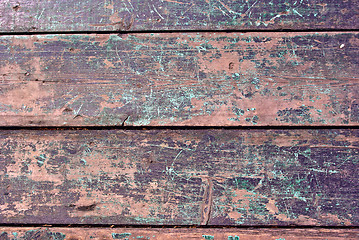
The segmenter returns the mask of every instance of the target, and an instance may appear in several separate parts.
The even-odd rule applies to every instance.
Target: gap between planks
[[[302,29],[298,30],[292,29],[270,29],[264,30],[258,29],[248,30],[244,29],[240,30],[233,29],[223,30],[152,30],[130,31],[57,31],[35,32],[0,32],[0,36],[4,35],[48,35],[59,34],[63,35],[84,34],[138,34],[157,33],[161,34],[162,33],[218,33],[276,33],[302,33],[307,32],[311,33],[332,32],[355,32],[359,31],[359,29],[333,29],[323,28],[321,29]]]
[[[18,239],[17,236],[24,240],[31,239],[70,239],[74,240],[85,239],[157,239],[199,239],[205,240],[226,239],[230,240],[257,239],[320,239],[324,238],[332,240],[337,239],[357,239],[359,233],[358,229],[325,229],[321,228],[315,229],[293,229],[289,228],[277,229],[272,228],[248,229],[218,228],[205,229],[195,228],[179,228],[175,229],[161,228],[68,228],[46,227],[28,227],[24,228],[14,227],[0,227],[0,239]],[[15,238],[10,237],[15,236]]]
[[[41,131],[46,130],[50,131],[65,130],[70,130],[68,131],[77,130],[141,130],[145,131],[148,130],[213,130],[217,129],[222,130],[278,130],[299,130],[336,129],[359,129],[359,125],[348,126],[332,125],[327,125],[325,126],[84,126],[22,126],[0,126],[0,131],[5,130],[9,131],[16,130],[26,130]]]

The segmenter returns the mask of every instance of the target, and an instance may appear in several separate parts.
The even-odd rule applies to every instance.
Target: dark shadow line
[[[359,29],[344,29],[322,28],[320,29],[302,29],[298,30],[294,29],[236,29],[214,30],[200,30],[202,29],[196,30],[146,30],[124,31],[66,31],[43,31],[11,32],[0,32],[0,36],[5,35],[40,35],[63,34],[131,34],[152,33],[199,33],[197,32],[204,33],[254,33],[259,32],[263,33],[268,32],[268,33],[273,32],[289,32],[293,33],[310,32],[310,33],[317,32],[354,32],[359,31]]]
[[[319,126],[6,126],[0,127],[0,130],[55,130],[213,130],[217,129],[222,130],[309,130],[342,129],[359,129],[359,125],[351,126],[347,126],[327,125],[325,126],[321,125]]]
[[[134,225],[122,224],[20,224],[8,223],[0,224],[0,227],[37,227],[60,228],[132,228],[136,229],[143,228],[159,228],[163,229],[194,228],[205,229],[214,228],[219,229],[217,228],[232,229],[359,229],[359,225],[349,226],[323,226],[301,225],[239,225],[235,226],[225,225],[140,225],[132,224]]]

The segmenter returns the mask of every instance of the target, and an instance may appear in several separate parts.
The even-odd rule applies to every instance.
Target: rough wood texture
[[[0,131],[0,223],[73,224],[145,224],[260,225],[289,225],[334,226],[359,224],[359,188],[358,184],[359,130],[332,130],[160,130],[96,131],[92,130],[72,131]]]
[[[359,33],[354,33],[181,33],[167,34],[73,35],[0,36],[0,88],[0,126],[54,126],[69,125],[84,126],[119,125],[166,126],[170,125],[235,126],[274,125],[358,125],[359,117],[359,64],[358,60]]]
[[[4,227],[0,227],[0,240],[16,240],[20,239],[25,240],[84,240],[93,239],[108,240],[119,239],[126,240],[139,239],[174,240],[178,239],[217,240],[293,240],[319,239],[336,240],[342,239],[355,240],[359,238],[359,230],[355,229],[270,229],[266,228],[256,229],[232,229],[214,228],[210,229],[182,228],[176,229],[154,228],[150,229],[142,228],[78,228],[34,228]]]
[[[236,1],[224,0],[195,0],[189,1],[163,0],[138,0],[102,1],[98,0],[76,1],[59,1],[35,0],[28,1],[0,0],[0,32],[57,31],[86,31],[119,30],[123,31],[140,30],[191,30],[246,29],[321,29],[325,28],[336,29],[354,29],[359,27],[358,14],[359,1],[355,0],[338,1],[328,0],[300,0],[296,1],[286,0],[240,0]]]

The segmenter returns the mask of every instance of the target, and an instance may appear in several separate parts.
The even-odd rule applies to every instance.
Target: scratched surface
[[[149,126],[257,126],[274,125],[299,126],[318,125],[357,125],[359,120],[359,60],[358,56],[359,34],[355,32],[343,33],[186,33],[70,35],[0,36],[0,111],[0,122],[2,126],[110,126],[118,125]]]
[[[139,228],[60,228],[47,227],[35,228],[23,227],[25,228],[15,227],[0,227],[0,239],[5,240],[46,240],[50,239],[55,240],[79,240],[92,239],[111,240],[115,239],[130,240],[134,239],[159,240],[195,239],[196,240],[286,240],[319,239],[336,240],[343,239],[356,240],[359,236],[359,231],[356,229],[285,229],[242,229],[238,230],[232,229],[215,228],[209,229],[207,228],[203,229],[193,228],[189,229],[183,228],[176,229],[156,228],[149,229]]]
[[[2,130],[0,136],[0,207],[0,223],[55,224],[89,224],[198,225],[293,225],[320,226],[357,226],[359,222],[359,188],[358,184],[359,130],[328,129],[324,130],[119,130],[46,131]]]
[[[178,0],[124,0],[116,1],[110,0],[102,1],[98,0],[76,1],[54,1],[40,0],[34,1],[0,0],[0,32],[34,32],[39,31],[43,32],[66,31],[100,31],[105,30],[122,31],[157,30],[187,30],[254,29],[354,29],[359,27],[358,14],[359,0],[334,1],[330,0],[239,0],[235,1],[225,0],[194,0],[188,1]]]

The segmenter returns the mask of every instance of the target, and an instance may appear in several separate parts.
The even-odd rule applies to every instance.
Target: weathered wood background
[[[224,239],[358,239],[359,211],[359,43],[359,0],[334,1],[330,0],[243,0],[237,1],[203,0],[181,1],[174,0],[38,1],[0,0],[0,239]]]

